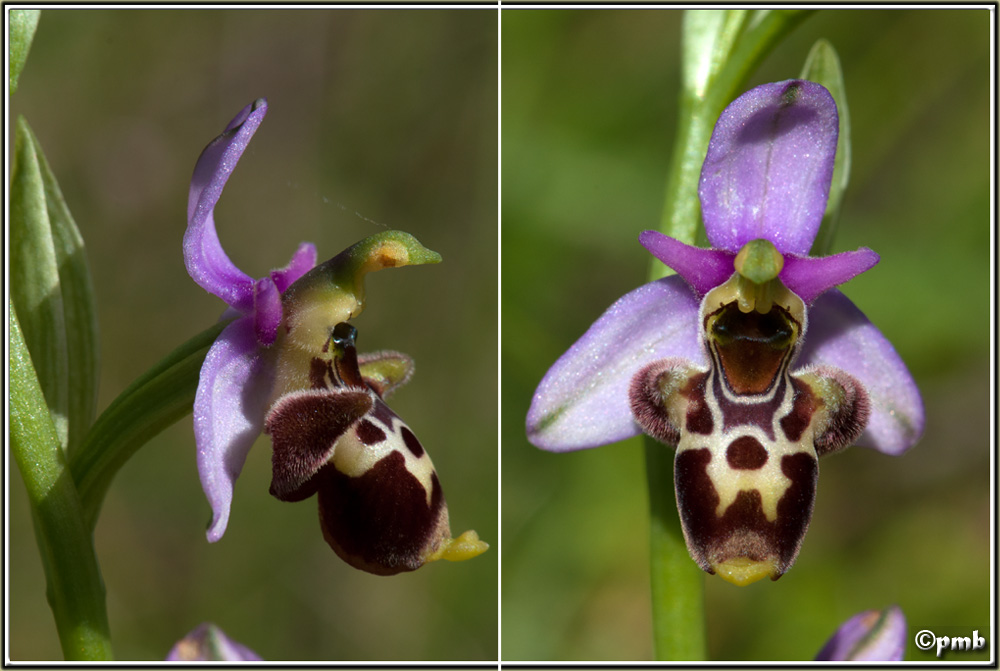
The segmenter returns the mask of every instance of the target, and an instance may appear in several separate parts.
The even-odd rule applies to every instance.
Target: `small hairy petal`
[[[671,446],[676,446],[680,439],[680,427],[671,419],[668,404],[670,395],[679,390],[681,386],[691,378],[693,371],[688,360],[675,358],[655,361],[646,365],[636,373],[630,384],[629,393],[630,406],[634,417],[644,432],[662,442]]]
[[[907,641],[907,623],[902,610],[897,606],[893,605],[881,611],[877,610],[864,611],[848,619],[827,642],[816,657],[816,661],[902,661]]]
[[[839,369],[823,366],[809,368],[810,373],[825,377],[839,386],[840,392],[830,397],[824,398],[830,413],[827,425],[822,433],[814,438],[814,444],[818,456],[824,456],[852,445],[859,439],[870,417],[871,407],[867,392],[859,382]]]
[[[253,317],[247,316],[234,321],[225,328],[210,349],[203,365],[194,404],[194,427],[198,453],[197,458],[199,473],[203,488],[213,510],[213,519],[207,533],[208,540],[213,543],[221,538],[226,528],[233,494],[233,485],[243,466],[248,452],[263,426],[267,399],[273,384],[274,372],[273,360],[258,345]]]
[[[782,254],[808,254],[824,214],[832,176],[838,133],[838,117],[835,102],[827,90],[819,84],[800,80],[790,80],[759,86],[742,95],[726,108],[715,126],[701,174],[699,192],[707,237],[714,248],[735,252],[752,239],[769,239]]]
[[[204,289],[222,299],[229,305],[247,314],[253,307],[254,281],[236,267],[228,257],[220,244],[215,227],[213,212],[225,185],[241,156],[268,110],[265,99],[259,99],[242,110],[232,121],[224,132],[207,146],[198,159],[191,182],[188,207],[188,223],[183,242],[185,264],[191,278]]]
[[[408,382],[413,375],[414,367],[413,360],[408,356],[400,352],[384,350],[360,355],[358,357],[359,372],[365,381],[382,399],[386,399],[397,389]]]
[[[317,253],[315,246],[311,243],[302,243],[293,255],[288,265],[283,268],[271,272],[270,276],[279,292],[284,293],[287,288],[316,265]]]
[[[707,362],[698,338],[697,317],[699,301],[680,277],[673,276],[644,285],[617,300],[548,371],[535,392],[527,418],[527,436],[536,447],[557,452],[593,447],[622,440],[640,434],[640,428],[633,418],[629,403],[629,387],[632,377],[645,365],[658,359],[680,357],[702,367]]]
[[[909,371],[889,341],[846,296],[834,288],[817,298],[809,312],[809,327],[798,362],[799,366],[827,366],[842,370],[858,381],[867,391],[870,402],[870,415],[866,426],[857,444],[891,454],[901,454],[915,444],[923,432],[925,417],[920,393]]]
[[[877,253],[866,247],[826,257],[808,257],[792,255],[785,255],[783,268],[779,276],[782,282],[808,305],[812,303],[818,296],[833,287],[842,284],[875,266],[881,258]]]
[[[688,245],[656,231],[648,230],[639,235],[639,241],[646,249],[663,263],[677,272],[689,285],[701,297],[730,278],[734,271],[734,262],[735,254],[723,250],[705,249]]]

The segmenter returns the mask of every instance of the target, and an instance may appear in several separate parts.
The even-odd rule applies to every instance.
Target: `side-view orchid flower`
[[[639,287],[616,301],[549,370],[537,388],[527,418],[528,439],[539,448],[557,452],[596,447],[644,433],[676,448],[674,474],[676,499],[689,554],[702,569],[741,586],[769,575],[774,581],[793,565],[811,517],[818,474],[818,458],[857,443],[896,456],[911,447],[923,432],[923,401],[910,374],[889,341],[836,286],[875,266],[880,256],[866,248],[825,257],[808,256],[823,217],[831,182],[838,135],[837,106],[826,88],[808,81],[791,80],[758,86],[728,105],[715,126],[700,178],[699,195],[710,250],[694,247],[650,230],[639,235],[640,243],[677,274]]]
[[[365,304],[364,275],[379,269],[440,262],[441,258],[405,232],[387,231],[364,239],[319,266],[314,245],[302,243],[287,266],[255,280],[236,268],[221,247],[212,214],[230,175],[267,112],[266,100],[260,98],[243,109],[199,157],[191,182],[184,247],[185,266],[196,283],[228,304],[222,319],[233,318],[212,345],[203,365],[194,405],[194,423],[200,479],[214,514],[206,536],[211,543],[221,539],[227,526],[235,481],[255,440],[263,430],[273,442],[272,496],[290,502],[318,495],[323,536],[340,557],[356,568],[384,576],[414,569],[439,558],[455,561],[472,558],[488,548],[472,530],[452,539],[443,491],[429,457],[409,427],[385,405],[384,397],[411,377],[413,365],[408,356],[390,351],[359,356],[355,350],[356,328],[347,322],[361,313]]]

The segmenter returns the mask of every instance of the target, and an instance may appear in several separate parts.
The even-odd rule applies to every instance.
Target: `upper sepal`
[[[825,210],[833,172],[838,133],[838,117],[835,102],[827,90],[819,84],[802,80],[789,80],[756,87],[733,101],[723,112],[715,126],[701,174],[699,192],[707,237],[714,248],[735,252],[752,239],[769,239],[782,254],[807,255],[815,238]]]
[[[245,314],[253,309],[253,279],[233,264],[219,242],[214,221],[214,209],[231,174],[267,112],[266,100],[261,98],[248,105],[230,122],[225,131],[205,148],[198,160],[190,184],[188,208],[188,224],[183,241],[184,259],[189,275],[203,288]]]

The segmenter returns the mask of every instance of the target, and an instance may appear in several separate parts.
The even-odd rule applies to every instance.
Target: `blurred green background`
[[[898,603],[908,618],[911,636],[924,627],[953,636],[989,631],[990,575],[989,309],[990,305],[990,14],[986,11],[857,11],[817,12],[796,29],[752,76],[748,86],[796,77],[814,40],[827,37],[842,57],[853,135],[853,165],[834,251],[870,246],[883,257],[878,267],[846,285],[843,289],[890,338],[918,381],[928,412],[924,439],[901,459],[855,448],[823,461],[813,522],[795,567],[781,579],[739,588],[709,576],[705,582],[710,660],[810,660],[841,622],[859,611]],[[644,282],[651,258],[635,239],[642,230],[659,226],[678,106],[680,12],[666,10],[502,11],[502,274],[501,421],[503,478],[502,657],[508,660],[644,660],[652,656],[647,554],[647,501],[641,440],[569,454],[548,454],[534,448],[524,439],[524,419],[534,388],[548,368],[615,299]],[[909,642],[907,658],[933,661]],[[985,659],[987,655],[953,654],[951,661]]]
[[[357,320],[360,350],[397,349],[415,357],[416,378],[392,398],[393,408],[410,424],[435,461],[450,507],[453,533],[475,528],[493,549],[471,562],[432,564],[414,573],[387,578],[363,574],[340,561],[321,537],[315,500],[289,505],[268,496],[271,456],[267,439],[257,441],[238,484],[226,537],[210,546],[203,535],[210,513],[197,477],[190,417],[149,442],[123,469],[109,492],[96,533],[116,654],[120,660],[162,659],[176,640],[206,619],[271,660],[493,660],[497,659],[498,483],[497,432],[497,15],[495,11],[308,10],[302,11],[129,10],[119,11],[44,10],[10,113],[24,115],[38,136],[86,242],[100,316],[102,363],[99,410],[168,351],[217,320],[225,305],[189,280],[180,255],[189,179],[199,153],[244,105],[260,95],[268,97],[271,109],[215,210],[221,241],[234,262],[255,278],[286,262],[300,241],[315,241],[322,260],[386,227],[405,229],[445,258],[441,265],[386,271],[367,278],[369,306]],[[19,473],[12,465],[9,501],[9,654],[14,661],[61,659]]]

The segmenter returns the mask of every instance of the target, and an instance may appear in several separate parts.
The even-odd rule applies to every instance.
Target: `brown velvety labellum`
[[[720,516],[717,511],[720,499],[707,470],[713,454],[706,448],[679,451],[675,461],[675,485],[678,504],[689,549],[694,559],[704,570],[712,572],[711,565],[739,557],[757,561],[776,560],[777,573],[772,579],[777,579],[795,560],[811,516],[817,476],[817,465],[814,457],[804,452],[782,457],[782,471],[792,482],[778,502],[776,520],[768,521],[763,509],[761,492],[754,490],[740,491],[736,498]]]
[[[356,568],[378,575],[391,575],[417,569],[442,541],[450,537],[443,493],[436,474],[432,475],[432,492],[429,506],[426,490],[406,467],[404,455],[394,450],[359,477],[349,477],[331,466],[324,469],[318,491],[320,519],[324,537],[337,554],[346,562]]]
[[[315,476],[325,465],[337,441],[355,421],[364,416],[372,407],[372,399],[366,392],[339,390],[309,391],[292,392],[278,400],[265,421],[265,433],[271,436],[273,449],[271,494],[283,501],[299,501],[309,497],[316,491]]]

